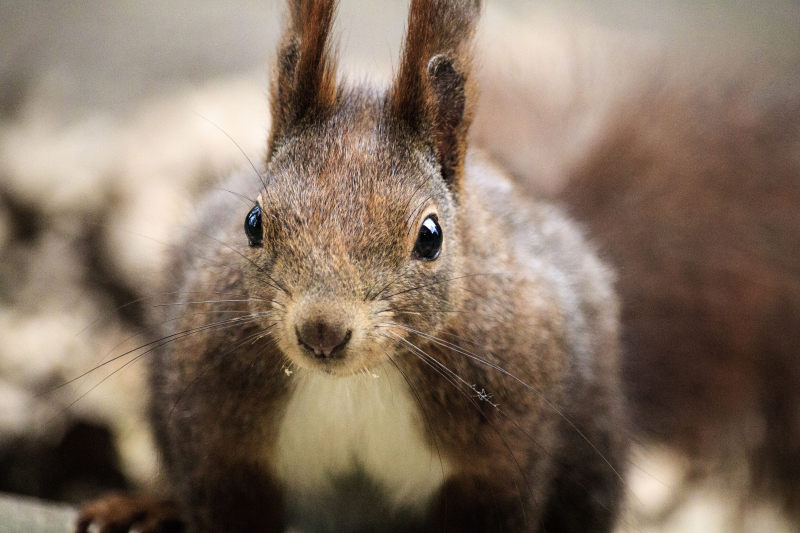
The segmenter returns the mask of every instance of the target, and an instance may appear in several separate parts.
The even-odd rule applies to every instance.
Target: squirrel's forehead
[[[325,126],[291,139],[277,149],[272,158],[269,167],[276,177],[303,181],[312,184],[316,182],[332,182],[356,178],[363,180],[382,180],[419,172],[427,164],[422,155],[408,139],[391,128],[377,128],[373,123],[369,128],[356,127],[349,123],[342,125],[332,121]]]
[[[435,183],[437,174],[434,164],[410,146],[399,143],[383,142],[381,137],[373,133],[369,135],[351,131],[339,137],[321,136],[307,139],[302,147],[293,142],[279,150],[269,167],[267,180],[266,209],[270,207],[270,198],[281,204],[273,207],[294,212],[304,218],[310,217],[326,219],[330,217],[362,223],[379,222],[383,225],[406,224],[411,213],[426,198],[437,200],[444,183]]]
[[[330,224],[338,222],[344,223],[392,226],[406,221],[409,215],[408,210],[424,199],[420,191],[404,191],[394,187],[373,187],[366,183],[351,179],[349,183],[335,184],[316,184],[298,183],[287,189],[291,191],[288,195],[285,190],[267,190],[259,196],[259,202],[267,213],[280,217]]]
[[[284,171],[274,173],[267,182],[266,200],[281,199],[281,203],[299,208],[332,210],[341,209],[366,209],[372,212],[396,211],[398,206],[408,206],[417,196],[433,194],[430,176],[420,171],[390,164],[374,163],[362,160],[353,162],[330,161],[324,164],[303,165],[299,163]]]

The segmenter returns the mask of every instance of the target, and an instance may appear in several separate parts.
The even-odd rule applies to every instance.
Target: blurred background
[[[109,489],[152,486],[158,469],[144,414],[144,360],[127,357],[97,366],[151,340],[142,336],[144,309],[154,299],[170,244],[193,200],[220,177],[262,159],[269,122],[266,98],[270,62],[280,26],[282,5],[274,1],[236,0],[116,1],[0,1],[0,491],[74,503]],[[559,190],[569,172],[597,140],[616,105],[638,89],[653,70],[674,69],[674,78],[702,80],[705,68],[720,70],[748,63],[794,72],[800,55],[800,3],[793,1],[738,2],[506,1],[487,2],[480,32],[479,65],[484,108],[480,107],[473,134],[478,142],[498,147],[497,156],[519,172],[529,172],[535,190],[546,196]],[[777,507],[765,501],[746,506],[729,484],[695,476],[696,467],[669,450],[641,445],[635,452],[622,531],[791,531]],[[407,3],[342,0],[337,25],[344,72],[350,80],[385,80],[397,60]],[[483,109],[499,111],[517,87],[535,91],[535,127],[498,125],[499,112],[490,118]]]

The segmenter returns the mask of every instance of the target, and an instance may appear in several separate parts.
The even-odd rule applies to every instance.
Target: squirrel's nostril
[[[352,336],[352,329],[346,329],[343,325],[333,324],[324,321],[318,320],[304,323],[299,328],[295,327],[296,336],[300,345],[310,352],[316,357],[322,359],[332,358],[340,356],[344,348],[348,343]]]

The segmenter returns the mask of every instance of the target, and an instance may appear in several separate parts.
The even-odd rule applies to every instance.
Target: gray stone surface
[[[0,533],[69,533],[72,529],[76,514],[72,507],[4,494],[0,494]]]

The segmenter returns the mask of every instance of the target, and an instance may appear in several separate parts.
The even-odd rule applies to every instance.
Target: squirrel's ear
[[[336,75],[335,64],[328,41],[336,7],[336,0],[288,0],[288,16],[273,69],[270,91],[270,100],[272,123],[267,159],[271,156],[275,146],[293,125],[302,119],[324,112],[335,104],[337,97]]]
[[[472,59],[472,40],[480,10],[480,0],[412,0],[401,62],[390,96],[390,110],[394,117],[431,143],[441,167],[442,177],[455,190],[463,170],[467,132],[472,119],[471,106],[475,90],[470,78]]]

